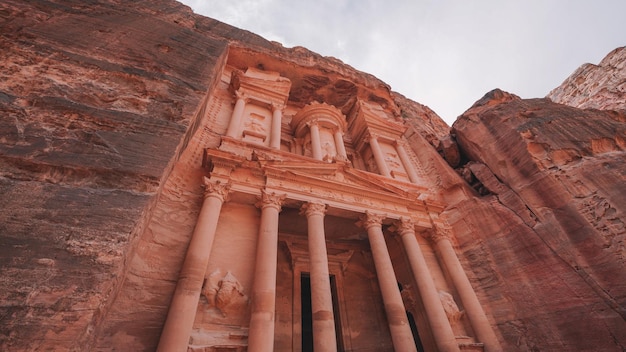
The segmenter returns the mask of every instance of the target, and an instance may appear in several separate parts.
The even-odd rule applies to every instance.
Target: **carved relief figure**
[[[218,269],[209,275],[205,280],[205,284],[202,290],[202,293],[207,300],[209,307],[217,308],[225,318],[230,312],[239,312],[243,306],[247,305],[249,300],[247,296],[244,292],[244,288],[234,275],[229,271],[221,278],[221,271]]]
[[[399,170],[403,170],[402,166],[399,161],[398,159],[398,155],[394,153],[390,153],[388,152],[385,157],[385,161],[392,169]]]
[[[459,321],[463,314],[463,311],[460,311],[452,295],[445,291],[439,291],[439,297],[442,303],[445,312],[450,322],[453,323]]]
[[[265,129],[264,123],[265,117],[257,114],[253,113],[249,115],[249,119],[246,121],[245,125],[245,129],[249,131],[255,132],[261,134],[265,134],[266,130]]]

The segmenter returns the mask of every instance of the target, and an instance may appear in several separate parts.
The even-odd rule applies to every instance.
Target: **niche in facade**
[[[245,72],[238,70],[233,71],[231,79],[231,88],[236,98],[235,106],[227,132],[227,136],[239,139],[251,143],[280,149],[281,125],[282,111],[287,101],[291,84],[290,80],[281,76],[276,72],[263,71],[252,68],[248,68]]]

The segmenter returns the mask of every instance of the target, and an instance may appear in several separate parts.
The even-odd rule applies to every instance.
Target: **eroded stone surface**
[[[505,92],[495,91],[485,96],[452,125],[462,152],[472,161],[467,167],[491,195],[462,202],[448,212],[460,245],[475,276],[475,283],[483,289],[483,300],[488,301],[504,339],[521,350],[544,349],[561,349],[620,350],[624,347],[626,294],[625,278],[626,230],[620,217],[626,208],[624,184],[626,116],[612,111],[582,110],[552,103],[545,99],[523,100]]]
[[[610,53],[597,65],[588,63],[581,66],[558,87],[552,90],[546,97],[555,102],[581,108],[590,108],[606,110],[622,110],[626,109],[626,47],[621,47],[615,49]]]

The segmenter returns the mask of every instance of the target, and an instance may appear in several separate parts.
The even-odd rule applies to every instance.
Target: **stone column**
[[[314,351],[318,352],[337,351],[337,344],[333,308],[332,296],[330,282],[326,244],[324,230],[324,217],[326,205],[319,203],[307,203],[302,206],[302,212],[307,216],[308,228],[309,264],[311,287],[311,297],[313,321],[313,333]]]
[[[322,154],[320,134],[319,127],[317,120],[314,120],[307,123],[310,129],[311,145],[312,149],[313,157],[318,160],[322,160]]]
[[[256,262],[251,304],[251,317],[249,329],[248,352],[272,352],[274,347],[275,310],[278,231],[279,214],[282,203],[286,195],[278,195],[263,190],[261,200],[257,205],[261,208],[261,220],[257,246]]]
[[[487,352],[494,352],[502,350],[496,336],[468,279],[457,257],[450,240],[450,234],[443,230],[439,229],[431,233],[431,238],[435,242],[440,255],[461,300],[463,307],[478,340],[484,344],[484,350]]]
[[[348,160],[343,138],[343,134],[341,130],[338,128],[334,131],[334,138],[337,152],[339,157],[343,160]]]
[[[236,97],[236,101],[228,128],[226,134],[228,137],[237,138],[239,137],[241,121],[243,116],[244,110],[248,99],[240,90],[235,92]]]
[[[276,149],[280,149],[281,136],[282,118],[282,106],[276,104],[272,104],[272,109],[273,113],[271,129],[270,142],[270,147]]]
[[[411,331],[406,312],[388,251],[382,231],[382,221],[386,216],[366,212],[365,216],[361,218],[361,224],[367,229],[368,237],[372,253],[383,300],[395,351],[417,351],[415,342]]]
[[[402,143],[400,142],[396,142],[396,149],[403,165],[408,174],[409,178],[412,183],[418,183],[419,179],[416,172],[414,167]]]
[[[294,143],[295,141],[295,154],[302,155],[304,155],[303,146],[304,142],[304,138],[295,138]]]
[[[407,218],[401,218],[401,221],[396,222],[397,232],[400,236],[408,258],[412,272],[418,288],[432,333],[439,351],[460,351],[453,331],[442,304],[440,298],[420,247],[415,235],[414,224],[412,220]]]
[[[157,351],[164,352],[186,352],[190,335],[193,325],[204,278],[210,255],[218,221],[222,205],[230,188],[230,184],[223,184],[218,181],[214,183],[205,177],[204,182],[206,189],[202,206],[194,231],[191,238],[173,297],[170,306],[165,324],[162,331]]]
[[[384,155],[380,146],[376,135],[371,135],[369,141],[370,146],[380,173],[384,176],[390,177],[390,172],[388,167],[385,161]]]

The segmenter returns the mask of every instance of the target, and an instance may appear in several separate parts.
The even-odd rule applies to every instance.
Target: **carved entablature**
[[[247,68],[245,72],[238,70],[233,70],[231,78],[231,89],[235,92],[239,92],[247,96],[251,100],[248,102],[270,109],[272,104],[279,105],[285,105],[291,88],[291,81],[287,78],[283,77],[277,72],[264,71],[252,68]]]
[[[294,132],[294,136],[301,146],[298,150],[302,155],[312,157],[321,160],[330,161],[337,158],[342,159],[345,155],[345,148],[343,145],[343,135],[346,130],[347,124],[345,116],[334,106],[323,103],[313,102],[302,108],[292,119],[290,124]]]

